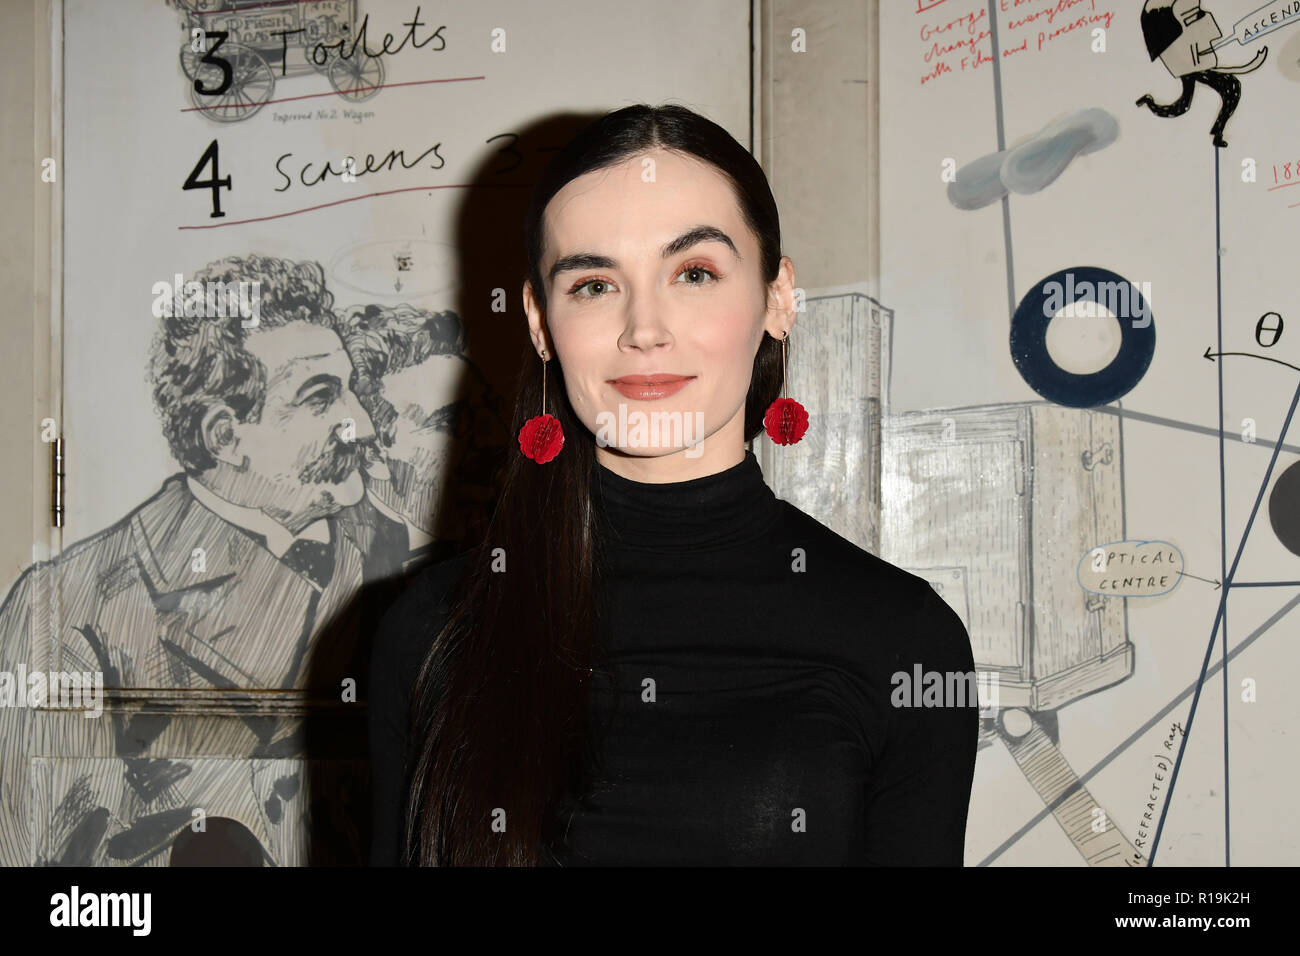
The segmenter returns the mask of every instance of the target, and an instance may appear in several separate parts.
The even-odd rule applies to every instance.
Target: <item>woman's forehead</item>
[[[544,217],[550,259],[581,253],[615,254],[619,248],[630,253],[656,249],[702,221],[715,225],[739,242],[745,241],[742,219],[730,181],[710,164],[673,152],[659,149],[633,155],[614,167],[589,172],[565,185],[547,205]]]

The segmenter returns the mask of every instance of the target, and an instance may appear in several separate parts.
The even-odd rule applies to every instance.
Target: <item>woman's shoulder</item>
[[[391,601],[385,613],[385,619],[392,617],[397,619],[424,614],[448,603],[457,584],[469,565],[473,552],[469,551],[427,564],[411,573],[406,578],[399,592]]]
[[[472,552],[466,552],[422,567],[408,576],[382,613],[374,637],[372,657],[385,671],[401,673],[421,661],[440,622],[447,613],[457,584],[469,565]]]
[[[807,570],[822,579],[839,583],[839,579],[851,579],[859,584],[877,583],[891,590],[914,596],[923,587],[932,593],[932,589],[924,579],[884,559],[856,543],[788,501],[782,499],[786,519],[781,523],[782,535],[793,546],[801,547],[807,562]]]
[[[801,547],[806,564],[804,580],[828,596],[851,601],[853,613],[874,624],[895,625],[880,628],[878,632],[897,634],[910,643],[919,641],[932,645],[946,645],[960,656],[970,653],[969,637],[959,616],[926,579],[892,563],[853,542],[788,501],[782,501],[786,509],[785,536],[792,548]]]

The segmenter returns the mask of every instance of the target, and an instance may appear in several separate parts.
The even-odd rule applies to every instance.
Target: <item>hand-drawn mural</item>
[[[1089,410],[1068,409],[1045,402],[930,410],[892,415],[885,423],[883,492],[887,497],[883,556],[925,578],[959,612],[971,637],[977,669],[996,676],[998,715],[983,722],[982,745],[1001,740],[1089,864],[1130,864],[1133,848],[1115,826],[1094,832],[1090,809],[1100,805],[1080,784],[1059,748],[1058,709],[1128,678],[1134,669],[1123,598],[1082,590],[1076,575],[1079,558],[1098,542],[1122,540],[1121,444],[1117,419]],[[1057,801],[1074,784],[1070,801]]]
[[[454,312],[431,313],[408,306],[392,308],[370,304],[348,307],[340,318],[345,347],[355,365],[358,397],[381,437],[386,475],[371,464],[364,472],[368,496],[377,509],[407,525],[410,556],[433,555],[437,540],[472,541],[490,516],[492,472],[507,441],[501,400],[476,364],[466,356],[462,324]],[[456,497],[440,505],[443,478],[449,478],[447,491]]]
[[[1300,23],[1300,5],[1288,0],[1100,0],[1085,4],[998,3],[994,0],[922,0],[882,8],[882,85],[882,295],[894,311],[891,388],[883,395],[881,554],[927,578],[969,626],[979,670],[998,674],[999,712],[983,726],[966,862],[1118,866],[1290,862],[1300,848],[1300,829],[1275,825],[1292,780],[1269,756],[1297,719],[1294,706],[1258,697],[1257,684],[1295,664],[1285,616],[1300,603],[1294,564],[1299,443],[1292,428],[1300,363],[1283,336],[1291,294],[1285,255],[1298,204],[1285,188],[1297,179],[1293,128],[1277,121],[1295,110],[1296,36],[1272,59],[1260,39]],[[1199,125],[1145,123],[1127,107],[1156,60],[1183,85],[1181,98],[1163,106],[1149,93],[1136,101],[1160,117],[1190,114],[1198,82],[1220,93],[1207,152]],[[1223,49],[1234,42],[1254,51],[1242,65],[1221,65]],[[1245,106],[1235,73],[1255,73]],[[1257,519],[1267,495],[1273,535]]]
[[[1264,64],[1268,51],[1268,46],[1262,46],[1248,63],[1236,66],[1220,65],[1214,43],[1224,37],[1213,14],[1203,8],[1200,0],[1146,0],[1140,17],[1143,39],[1152,62],[1158,58],[1171,75],[1182,82],[1182,93],[1174,103],[1158,105],[1148,93],[1137,99],[1136,105],[1145,105],[1158,117],[1175,117],[1184,114],[1191,108],[1197,81],[1218,92],[1221,100],[1220,110],[1211,129],[1214,145],[1221,148],[1228,145],[1223,136],[1226,125],[1241,100],[1241,82],[1232,74],[1253,72]]]
[[[382,58],[371,54],[367,38],[368,15],[358,21],[357,0],[311,0],[273,4],[263,0],[164,0],[181,14],[182,42],[179,59],[194,107],[219,122],[239,122],[250,118],[275,96],[277,78],[319,73],[345,101],[362,102],[376,95],[383,87],[385,73]]]
[[[456,314],[361,304],[337,311],[321,265],[250,254],[210,263],[158,297],[159,326],[148,363],[150,384],[162,430],[182,471],[167,478],[157,493],[110,527],[67,548],[55,561],[26,571],[0,609],[0,638],[7,666],[27,635],[37,579],[53,579],[60,592],[59,618],[51,636],[61,670],[103,673],[105,686],[123,702],[157,700],[157,691],[313,690],[326,697],[365,674],[367,645],[360,644],[364,586],[391,579],[466,542],[453,535],[478,531],[492,488],[472,483],[490,481],[494,448],[486,443],[505,433],[493,397],[467,354]],[[242,763],[153,756],[172,719],[165,712],[128,717],[110,707],[113,760],[52,761],[39,765],[32,786],[56,823],[37,852],[37,862],[134,864],[180,853],[181,833],[194,859],[231,853],[242,839],[275,863],[306,862],[288,827],[305,828],[306,801],[293,799],[306,784],[301,766],[282,763],[253,773],[265,793],[248,789]],[[294,746],[284,723],[258,714],[221,727],[225,753],[258,759],[253,768]],[[22,772],[8,772],[3,807],[6,862],[20,862],[17,834],[25,821]],[[438,522],[443,477],[456,478],[455,523]],[[230,812],[231,825],[193,833],[192,813]],[[361,852],[356,818],[337,813],[344,848]],[[364,765],[351,767],[350,792],[364,795]],[[234,289],[257,292],[236,300]]]

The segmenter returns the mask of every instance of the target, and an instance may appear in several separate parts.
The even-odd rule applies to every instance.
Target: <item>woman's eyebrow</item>
[[[742,259],[732,239],[721,229],[708,225],[699,225],[691,229],[661,247],[661,257],[665,259],[678,254],[700,243],[708,241],[718,241],[728,246],[737,260]],[[560,257],[548,272],[548,279],[553,280],[560,272],[592,268],[615,268],[619,265],[612,257],[591,253],[579,253]]]

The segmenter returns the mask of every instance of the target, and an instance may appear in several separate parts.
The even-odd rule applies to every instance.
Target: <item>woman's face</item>
[[[770,288],[761,277],[759,244],[746,225],[729,181],[709,164],[668,150],[652,149],[614,167],[585,174],[566,185],[546,206],[542,280],[546,285],[547,312],[543,318],[527,282],[523,297],[537,351],[544,349],[563,366],[568,398],[578,417],[596,436],[599,462],[636,480],[676,481],[730,467],[743,457],[744,406],[756,353],[764,333],[778,338],[793,325],[793,270],[787,257]]]

